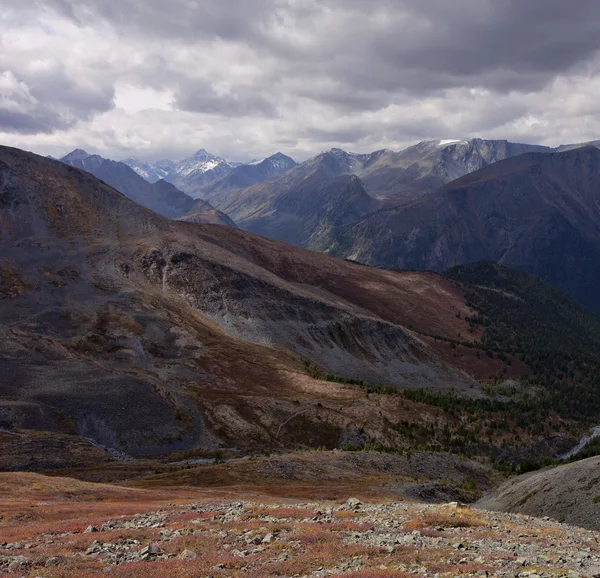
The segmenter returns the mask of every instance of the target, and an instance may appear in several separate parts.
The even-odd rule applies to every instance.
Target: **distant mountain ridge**
[[[539,276],[596,311],[600,311],[598,288],[600,281],[600,149],[590,146],[559,153],[529,153],[501,161],[465,176],[410,204],[380,211],[358,222],[337,230],[328,248],[332,254],[387,268],[443,271],[452,266],[483,260],[492,261]]]
[[[133,158],[129,158],[122,161],[134,170],[143,178],[152,183],[160,179],[166,180],[175,184],[182,190],[195,198],[210,199],[214,196],[220,203],[233,191],[251,186],[257,183],[276,177],[297,165],[293,159],[281,153],[277,153],[260,161],[254,161],[250,163],[233,162],[213,155],[204,149],[200,149],[193,155],[178,162],[167,160],[162,160],[152,164]]]
[[[203,196],[247,230],[317,250],[325,250],[328,246],[327,240],[335,228],[347,225],[387,206],[396,206],[411,202],[454,179],[503,159],[529,151],[547,152],[552,150],[546,147],[480,139],[473,139],[466,141],[426,141],[399,152],[382,150],[367,154],[352,153],[336,148],[321,153],[275,178],[241,189],[228,189],[229,177],[216,181],[201,191]]]
[[[214,155],[202,148],[197,151],[192,155],[179,161],[161,160],[151,164],[131,157],[121,161],[129,166],[143,178],[152,183],[158,180],[163,179],[174,184],[183,191],[197,199],[197,190],[217,179],[226,175],[242,163],[230,161]]]
[[[379,208],[380,203],[368,194],[359,178],[347,171],[354,158],[343,151],[329,151],[294,167],[278,177],[238,191],[217,206],[243,228],[252,232],[271,237],[301,246],[319,247],[322,238],[328,238],[331,231],[336,227],[354,222]]]
[[[145,207],[150,209],[167,218],[176,219],[185,215],[187,220],[193,217],[196,222],[205,222],[234,225],[231,219],[219,211],[215,210],[209,203],[201,200],[196,200],[178,189],[171,183],[161,180],[151,183],[142,178],[138,173],[124,163],[104,158],[98,155],[92,155],[81,149],[77,149],[60,159],[62,162],[86,171],[102,180],[132,200]]]
[[[216,205],[220,204],[232,196],[240,189],[250,187],[258,183],[275,178],[283,174],[297,166],[297,164],[292,158],[281,153],[277,153],[263,160],[241,165],[233,169],[226,175],[214,181],[199,192],[201,198],[208,200]]]

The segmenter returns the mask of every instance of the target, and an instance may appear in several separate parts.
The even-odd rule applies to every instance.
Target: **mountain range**
[[[277,178],[265,181],[230,195],[218,206],[243,228],[253,232],[302,246],[313,247],[318,246],[320,237],[327,238],[333,228],[354,222],[379,208],[380,203],[368,194],[361,180],[350,172],[352,158],[342,151],[334,150],[320,155],[286,172]]]
[[[166,217],[174,219],[181,218],[198,222],[214,223],[235,226],[233,222],[227,215],[215,209],[208,203],[199,199],[194,199],[178,189],[172,184],[162,179],[151,183],[146,180],[126,164],[96,155],[91,155],[81,149],[77,149],[60,159],[62,162],[89,172],[113,187],[135,202],[156,212]]]
[[[137,170],[151,177],[148,168],[182,185],[199,198],[195,203],[185,194],[161,180],[147,186],[122,164],[76,150],[62,160],[86,169],[136,200],[170,218],[237,225],[249,231],[304,247],[376,266],[442,271],[452,266],[486,258],[540,276],[597,310],[595,286],[598,276],[596,264],[596,203],[594,195],[584,199],[578,192],[582,185],[594,190],[594,172],[584,173],[582,150],[593,156],[599,142],[551,147],[480,139],[425,141],[398,152],[383,150],[368,154],[354,154],[335,148],[299,164],[280,152],[262,161],[236,166],[203,150],[180,162],[161,161],[145,168],[138,163]],[[541,192],[554,188],[550,195]]]
[[[600,278],[600,150],[592,145],[559,153],[529,153],[498,162],[454,181],[413,203],[380,211],[336,232],[328,250],[333,254],[389,268],[443,271],[452,266],[482,260],[494,261],[541,277],[600,313],[598,289]]]
[[[479,139],[465,141],[426,141],[399,152],[383,150],[368,154],[354,154],[335,148],[320,154],[297,166],[287,163],[284,172],[278,176],[262,178],[257,182],[231,177],[249,168],[246,164],[232,172],[230,177],[217,180],[198,193],[228,215],[244,229],[317,250],[328,250],[328,234],[337,227],[346,225],[380,209],[407,204],[460,177],[504,159],[527,152],[552,152],[549,147]]]
[[[200,149],[195,154],[178,162],[167,160],[162,160],[152,164],[133,158],[129,158],[123,161],[145,179],[151,183],[163,179],[174,184],[180,189],[195,198],[209,199],[217,194],[250,186],[258,182],[275,177],[296,166],[295,160],[281,153],[277,153],[266,159],[245,164],[238,162],[229,161],[211,154],[204,149]]]
[[[241,163],[226,160],[211,154],[204,149],[200,149],[192,155],[179,161],[164,159],[151,163],[131,157],[121,161],[133,169],[141,176],[150,182],[155,182],[161,179],[171,182],[177,179],[204,179],[206,183],[224,174]]]

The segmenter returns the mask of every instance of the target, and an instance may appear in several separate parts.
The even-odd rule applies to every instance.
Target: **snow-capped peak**
[[[177,163],[174,171],[180,176],[187,176],[193,173],[203,173],[214,169],[220,165],[224,165],[226,168],[232,166],[224,159],[211,154],[204,149],[200,149],[193,155]]]
[[[136,173],[149,182],[153,183],[165,178],[168,174],[168,171],[163,168],[161,168],[156,164],[152,165],[144,161],[134,158],[128,158],[122,161],[122,162],[132,168]]]

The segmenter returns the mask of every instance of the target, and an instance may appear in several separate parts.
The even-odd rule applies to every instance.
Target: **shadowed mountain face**
[[[285,173],[279,178],[264,182],[238,192],[218,206],[244,229],[301,246],[319,248],[323,246],[323,239],[328,239],[331,231],[336,227],[351,223],[379,208],[379,203],[367,193],[359,178],[348,173],[352,158],[341,151],[334,151],[323,154]]]
[[[76,433],[129,453],[148,454],[197,447],[213,448],[223,443],[238,447],[265,447],[283,418],[305,413],[304,426],[285,433],[276,443],[337,444],[342,433],[356,422],[356,411],[366,411],[362,393],[352,402],[331,397],[332,409],[315,412],[309,392],[324,387],[311,376],[316,370],[395,387],[430,387],[464,389],[477,396],[473,381],[441,360],[426,343],[397,322],[437,324],[431,333],[456,334],[456,309],[466,311],[460,291],[452,282],[431,274],[404,275],[369,269],[271,241],[232,228],[171,221],[141,207],[88,173],[62,163],[4,147],[0,149],[0,402],[0,420],[4,427]],[[382,435],[381,422],[372,420],[375,435]],[[420,304],[415,318],[414,299]]]
[[[328,236],[334,228],[357,221],[385,206],[396,206],[406,204],[459,177],[503,159],[529,151],[551,151],[546,147],[476,139],[466,141],[427,141],[399,152],[383,150],[368,154],[356,154],[334,149],[320,154],[277,177],[251,186],[248,177],[241,178],[251,166],[240,167],[224,178],[216,181],[204,189],[201,195],[227,214],[244,229],[317,250],[326,250]]]
[[[229,198],[235,195],[238,190],[250,187],[258,183],[272,179],[297,166],[297,163],[291,158],[281,153],[277,153],[259,162],[241,165],[233,169],[230,173],[223,177],[214,181],[209,185],[203,188],[199,194],[201,198],[206,199],[216,206],[223,203]]]
[[[600,278],[600,149],[588,147],[561,153],[543,154],[531,153],[503,161],[459,179],[412,204],[379,212],[337,233],[330,247],[333,254],[388,268],[443,270],[455,265],[488,259],[539,276],[599,312],[598,285]]]
[[[163,216],[175,219],[184,215],[188,221],[192,215],[195,222],[204,222],[231,225],[232,221],[225,215],[204,201],[196,200],[179,190],[172,184],[163,180],[159,180],[153,183],[149,183],[131,168],[123,163],[103,158],[97,155],[89,155],[80,148],[61,159],[62,162],[81,169],[87,171],[116,189],[135,202],[156,212]]]

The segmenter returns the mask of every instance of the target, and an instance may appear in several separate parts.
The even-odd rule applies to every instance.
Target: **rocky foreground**
[[[48,578],[108,575],[118,577],[182,577],[349,576],[356,578],[395,576],[600,576],[600,537],[598,533],[527,516],[484,511],[453,503],[435,506],[408,502],[367,503],[357,499],[310,502],[244,495],[242,500],[214,491],[171,490],[151,491],[83,483],[61,478],[47,478],[32,474],[4,474],[0,480],[0,574]]]

